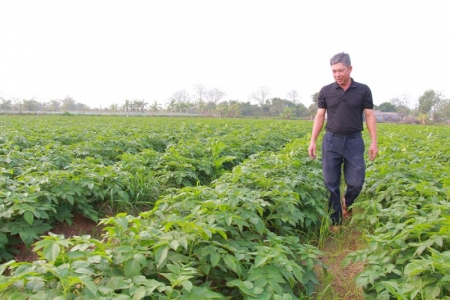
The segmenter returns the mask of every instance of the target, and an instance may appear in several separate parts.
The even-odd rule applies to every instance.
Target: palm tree
[[[128,113],[130,109],[130,100],[128,100],[126,99],[124,104],[123,104],[121,108],[124,112]]]
[[[170,100],[170,101],[167,106],[168,111],[171,112],[175,111],[175,110],[177,107],[177,101],[173,98],[171,99]]]
[[[149,108],[152,113],[154,114],[159,110],[161,109],[160,104],[157,104],[159,103],[155,100],[153,104],[151,104]]]
[[[147,105],[148,105],[147,101],[146,103],[144,99],[141,101],[136,102],[138,103],[138,108],[141,114],[142,113],[144,112]]]

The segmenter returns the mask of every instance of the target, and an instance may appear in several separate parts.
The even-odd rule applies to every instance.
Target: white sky
[[[0,96],[4,98],[34,99],[41,101],[65,98],[68,94],[77,101],[91,107],[108,106],[113,103],[123,104],[125,99],[137,99],[165,104],[174,92],[185,89],[193,96],[195,84],[202,84],[207,88],[218,88],[228,94],[224,99],[248,101],[250,94],[262,86],[270,88],[269,97],[287,98],[288,91],[295,90],[300,94],[302,102],[308,106],[311,102],[311,96],[324,85],[333,82],[328,59],[338,52],[348,52],[352,60],[354,79],[371,86],[375,105],[406,94],[414,101],[429,88],[442,92],[446,97],[450,97],[450,27],[449,22],[450,2],[445,0],[389,1],[385,0],[371,1],[294,1],[234,0],[132,1],[66,0],[44,1],[0,0]]]

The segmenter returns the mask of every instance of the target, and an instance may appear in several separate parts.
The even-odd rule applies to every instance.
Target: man
[[[349,55],[345,53],[340,53],[333,56],[330,61],[331,69],[335,82],[325,86],[320,90],[318,100],[318,111],[315,117],[310,144],[308,151],[311,158],[316,158],[316,141],[323,127],[325,116],[327,116],[326,131],[322,143],[322,166],[325,185],[329,192],[329,205],[333,227],[329,228],[333,232],[338,230],[343,218],[351,217],[351,206],[361,191],[365,178],[364,142],[362,138],[363,124],[363,112],[365,117],[366,123],[371,139],[371,144],[369,150],[369,159],[374,160],[378,152],[377,145],[376,120],[373,110],[373,102],[371,90],[367,85],[356,82],[351,77],[352,67]],[[345,182],[347,186],[342,202],[340,193],[341,173],[342,164]]]

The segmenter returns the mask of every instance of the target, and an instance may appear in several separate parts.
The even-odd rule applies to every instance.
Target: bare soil
[[[50,232],[57,234],[62,234],[67,238],[75,236],[80,236],[86,234],[90,235],[93,237],[99,237],[102,230],[98,227],[96,222],[92,220],[87,218],[79,213],[74,213],[71,226],[65,222],[61,223],[57,223],[54,228]],[[33,246],[27,247],[22,243],[16,246],[18,253],[14,257],[15,260],[21,262],[30,262],[34,261],[38,259],[38,255],[32,251]]]

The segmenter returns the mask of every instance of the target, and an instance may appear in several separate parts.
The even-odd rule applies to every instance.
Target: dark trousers
[[[331,219],[334,225],[341,224],[342,218],[342,212],[340,191],[341,173],[343,168],[344,178],[347,186],[344,197],[348,209],[352,204],[360,193],[365,179],[364,142],[360,132],[350,135],[345,135],[335,134],[327,131],[324,136],[322,146],[322,162],[323,174],[326,188],[328,189],[330,194],[329,199],[329,207],[331,211]]]

